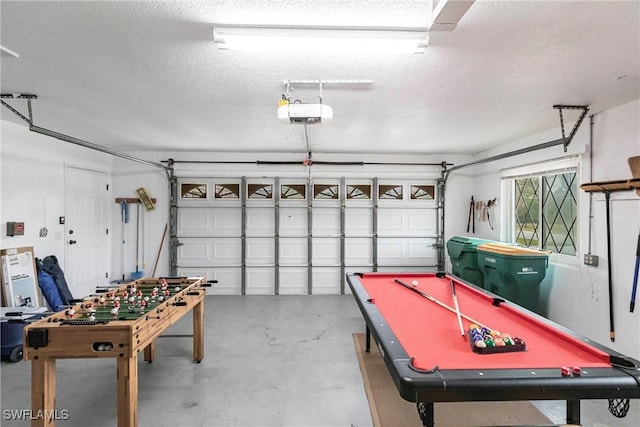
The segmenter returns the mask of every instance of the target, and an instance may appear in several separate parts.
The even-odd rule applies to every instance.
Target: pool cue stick
[[[463,325],[460,311],[456,292],[454,283],[452,279],[450,279],[450,284],[454,302],[455,309],[457,317],[459,327],[463,340],[466,340],[466,336]]]
[[[613,299],[613,288],[611,268],[612,268],[611,246],[610,225],[610,192],[605,190],[606,223],[607,231],[608,272],[608,285],[609,307],[610,333],[610,338],[611,342],[615,342],[614,314]]]
[[[638,275],[640,267],[640,235],[639,233],[638,238],[636,253],[636,260],[634,274],[632,289],[631,299],[630,304],[630,312],[634,312],[638,280]]]
[[[438,300],[432,296],[413,287],[404,282],[399,279],[395,278],[394,281],[399,284],[413,291],[426,298],[432,302],[454,313],[455,313],[455,309],[444,303]],[[460,312],[460,316],[465,319],[472,323],[474,323],[482,327],[487,327],[485,328],[492,329],[487,326],[468,316]]]

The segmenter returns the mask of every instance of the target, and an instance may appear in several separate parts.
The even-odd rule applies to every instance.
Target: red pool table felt
[[[412,286],[413,281],[418,280],[417,289],[454,308],[454,303],[449,277],[439,278],[429,274],[386,274],[376,273],[371,275],[363,274],[361,281],[366,291],[409,356],[414,358],[413,365],[419,369],[429,370],[437,366],[441,369],[499,369],[579,367],[585,369],[596,367],[611,367],[609,355],[583,341],[539,320],[513,303],[493,304],[494,297],[454,279],[460,312],[492,329],[523,339],[527,347],[527,351],[496,354],[478,354],[472,351],[468,340],[462,338],[456,314],[444,308],[395,282],[396,278]],[[465,332],[472,322],[462,318]]]

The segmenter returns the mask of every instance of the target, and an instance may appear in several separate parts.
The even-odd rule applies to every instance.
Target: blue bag
[[[64,304],[61,298],[57,287],[53,278],[50,274],[46,272],[41,269],[38,269],[38,280],[39,286],[46,301],[52,311],[60,311],[64,308]]]

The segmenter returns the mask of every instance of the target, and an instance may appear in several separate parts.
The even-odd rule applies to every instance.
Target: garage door
[[[344,276],[347,272],[433,270],[436,266],[436,225],[438,220],[435,197],[436,182],[410,182],[406,180],[374,178],[368,179],[327,178],[310,181],[306,178],[228,178],[201,177],[178,179],[179,194],[176,233],[179,244],[176,250],[177,272],[181,275],[204,274],[219,281],[211,293],[218,294],[275,295],[298,294],[341,294],[346,292]]]

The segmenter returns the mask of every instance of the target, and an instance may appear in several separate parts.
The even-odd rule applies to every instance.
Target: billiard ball
[[[418,280],[413,280],[411,283],[414,287],[419,285],[419,284]]]

